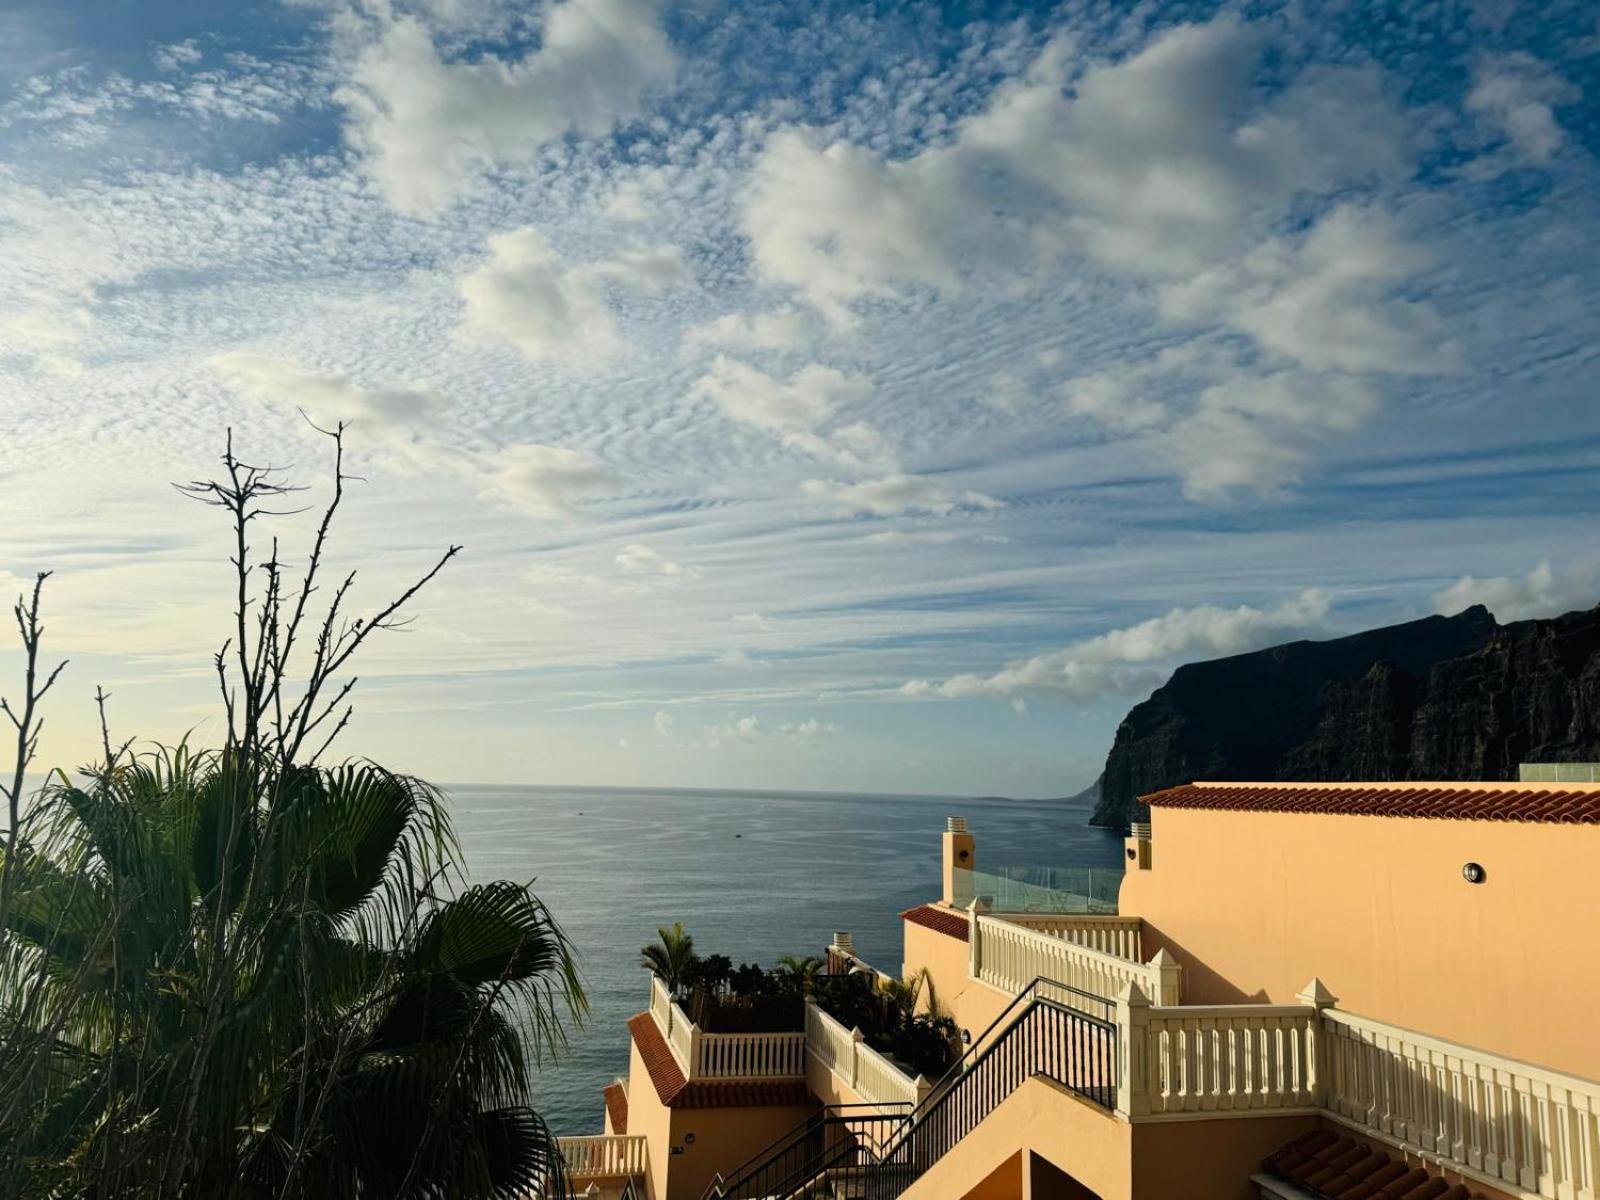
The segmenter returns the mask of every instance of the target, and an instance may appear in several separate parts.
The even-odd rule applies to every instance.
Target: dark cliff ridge
[[[1195,780],[1515,780],[1521,761],[1600,761],[1600,607],[1555,618],[1500,625],[1482,605],[1450,617],[1433,617],[1323,642],[1301,641],[1228,658],[1185,665],[1122,721],[1107,761],[1093,824],[1115,826],[1147,818],[1137,796]]]

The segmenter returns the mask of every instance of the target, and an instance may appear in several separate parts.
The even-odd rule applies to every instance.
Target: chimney
[[[972,901],[974,892],[972,873],[975,868],[975,842],[967,827],[965,817],[948,817],[946,830],[942,836],[942,873],[943,889],[941,900],[945,905],[964,910]]]

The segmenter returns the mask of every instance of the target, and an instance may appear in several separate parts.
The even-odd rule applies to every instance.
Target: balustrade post
[[[851,1089],[856,1091],[859,1077],[860,1046],[865,1040],[865,1033],[857,1026],[851,1032],[850,1071],[849,1076]]]
[[[914,1082],[915,1098],[914,1106],[920,1106],[926,1099],[935,1084],[924,1075],[919,1073]]]
[[[1180,1004],[1180,983],[1182,971],[1181,964],[1163,947],[1157,951],[1147,964],[1156,974],[1156,992],[1154,1003],[1159,1006],[1174,1006]]]
[[[1135,981],[1130,981],[1121,989],[1116,1000],[1117,1050],[1118,1072],[1115,1112],[1125,1119],[1150,1113],[1149,1100],[1146,1083],[1148,1075],[1149,1017],[1150,1000]]]
[[[698,1025],[691,1023],[689,1029],[688,1077],[692,1079],[703,1076],[705,1071],[702,1061],[703,1048],[702,1033]]]
[[[969,949],[969,978],[978,979],[982,966],[982,959],[980,949],[980,931],[978,917],[989,912],[989,905],[983,896],[973,898],[967,906],[969,929],[968,945]]]
[[[1330,1045],[1328,1032],[1322,1014],[1325,1009],[1336,1007],[1337,999],[1318,977],[1313,977],[1295,997],[1313,1008],[1307,1040],[1307,1048],[1310,1059],[1306,1069],[1306,1074],[1309,1102],[1319,1106],[1326,1106],[1329,1078]]]

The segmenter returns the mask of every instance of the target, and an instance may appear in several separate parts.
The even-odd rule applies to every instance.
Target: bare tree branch
[[[14,863],[19,842],[21,818],[20,807],[26,771],[36,754],[42,721],[36,714],[36,707],[57,681],[68,662],[64,660],[49,672],[42,686],[38,684],[38,661],[43,632],[39,616],[42,589],[51,572],[40,572],[36,576],[30,602],[20,595],[13,609],[24,653],[24,682],[20,713],[4,698],[0,696],[0,708],[11,720],[16,730],[15,760],[10,783],[0,782],[0,791],[6,799],[8,820],[4,863],[0,863],[0,925],[9,909]]]

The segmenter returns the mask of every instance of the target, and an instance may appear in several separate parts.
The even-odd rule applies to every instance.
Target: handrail
[[[846,1160],[861,1170],[866,1200],[893,1200],[1027,1079],[1041,1073],[1103,1108],[1114,1108],[1120,1064],[1115,1001],[1040,977],[1021,990],[924,1100],[906,1113],[883,1116],[882,1105],[831,1105],[776,1140],[736,1170],[730,1180],[718,1174],[707,1189],[704,1200],[745,1200],[749,1197],[785,1198],[804,1193],[811,1183]],[[849,1127],[856,1124],[889,1131],[878,1152],[862,1143]],[[875,1110],[877,1118],[831,1115],[862,1108]],[[830,1125],[844,1128],[845,1136],[830,1144],[827,1137]],[[1085,1006],[1099,1007],[1102,1017],[1084,1011]]]
[[[982,1033],[973,1039],[961,1058],[941,1075],[929,1092],[912,1113],[913,1121],[917,1111],[929,1106],[943,1094],[947,1084],[965,1074],[970,1061],[983,1051],[985,1041],[1023,1001],[1033,1002],[1042,987],[1071,995],[1102,1007],[1104,1021],[1114,1022],[1115,1002],[1104,997],[1043,977],[1037,977],[1015,995],[1002,1012],[992,1020]]]
[[[741,1195],[751,1182],[776,1169],[784,1172],[775,1183],[764,1179],[757,1194],[761,1196],[784,1195],[782,1187],[794,1178],[811,1179],[830,1164],[824,1161],[830,1155],[838,1156],[842,1145],[848,1150],[858,1148],[844,1139],[831,1145],[824,1144],[792,1166],[784,1165],[784,1157],[809,1141],[826,1142],[826,1131],[831,1124],[848,1128],[853,1125],[882,1126],[889,1130],[888,1136],[879,1139],[879,1146],[886,1148],[892,1141],[895,1128],[909,1119],[909,1111],[887,1114],[884,1109],[910,1109],[903,1101],[879,1104],[844,1104],[827,1106],[784,1133],[735,1168],[728,1177],[718,1172],[708,1185],[702,1200],[730,1200]],[[860,1110],[859,1115],[847,1115],[853,1110]]]

